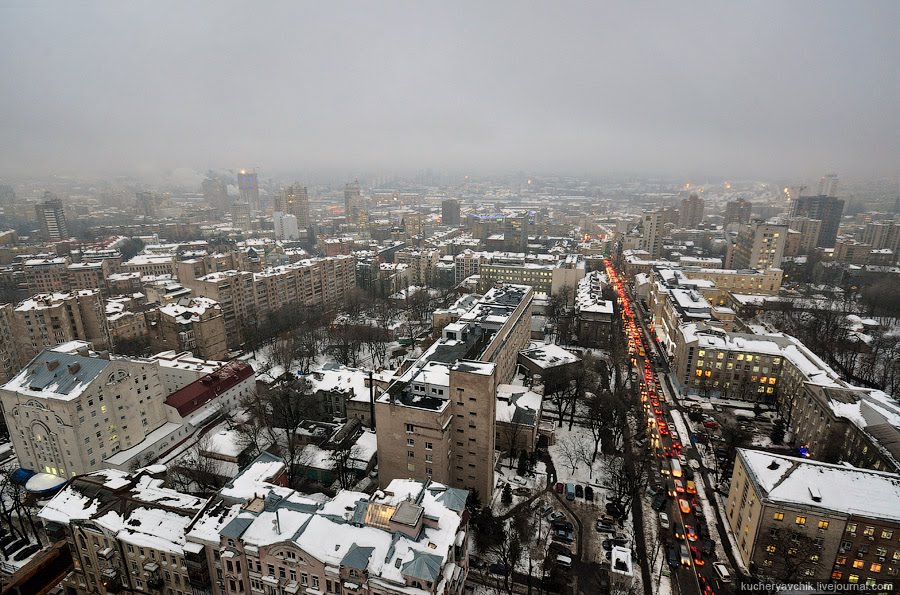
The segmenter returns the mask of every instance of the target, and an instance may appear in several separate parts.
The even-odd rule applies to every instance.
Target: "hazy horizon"
[[[584,175],[648,174],[693,177],[815,178],[831,171],[846,177],[897,177],[900,160],[900,2],[794,2],[595,5],[576,3],[528,6],[518,3],[432,5],[415,3],[327,4],[199,2],[87,3],[5,3],[0,27],[6,47],[0,59],[7,92],[0,99],[0,175],[73,173],[156,175],[166,171],[257,167],[263,175],[369,171],[412,172],[422,169],[479,174],[515,171]]]

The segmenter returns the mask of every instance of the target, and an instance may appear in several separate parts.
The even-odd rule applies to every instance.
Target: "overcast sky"
[[[0,8],[0,146],[0,174],[69,172],[120,173],[255,166],[262,172],[291,172],[436,169],[444,171],[686,175],[815,177],[828,171],[847,176],[897,176],[900,162],[900,1],[878,2],[544,2],[307,2],[4,2]]]

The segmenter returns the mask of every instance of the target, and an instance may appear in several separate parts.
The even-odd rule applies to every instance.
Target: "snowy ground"
[[[537,462],[533,474],[525,477],[517,475],[516,460],[510,466],[508,457],[504,457],[500,469],[496,474],[496,482],[491,502],[491,506],[496,515],[502,515],[521,502],[528,499],[533,494],[544,490],[547,484],[545,463]],[[513,499],[511,504],[507,505],[502,503],[502,496],[503,486],[507,483],[511,485]]]

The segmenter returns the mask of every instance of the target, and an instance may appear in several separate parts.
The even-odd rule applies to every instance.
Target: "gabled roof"
[[[365,570],[368,566],[370,557],[376,548],[370,547],[362,547],[353,542],[350,548],[341,561],[341,565],[360,570]]]

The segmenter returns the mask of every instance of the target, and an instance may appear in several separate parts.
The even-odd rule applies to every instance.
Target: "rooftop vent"
[[[73,375],[77,373],[80,369],[81,365],[77,362],[73,362],[73,363],[68,364],[67,368],[69,373]]]
[[[50,360],[46,362],[46,366],[48,370],[52,371],[56,369],[59,365],[59,361],[54,359],[55,360]]]
[[[807,487],[811,498],[815,502],[821,502],[822,498],[820,491],[814,487]]]
[[[779,463],[774,460],[766,467],[771,470],[776,470],[780,467]]]

